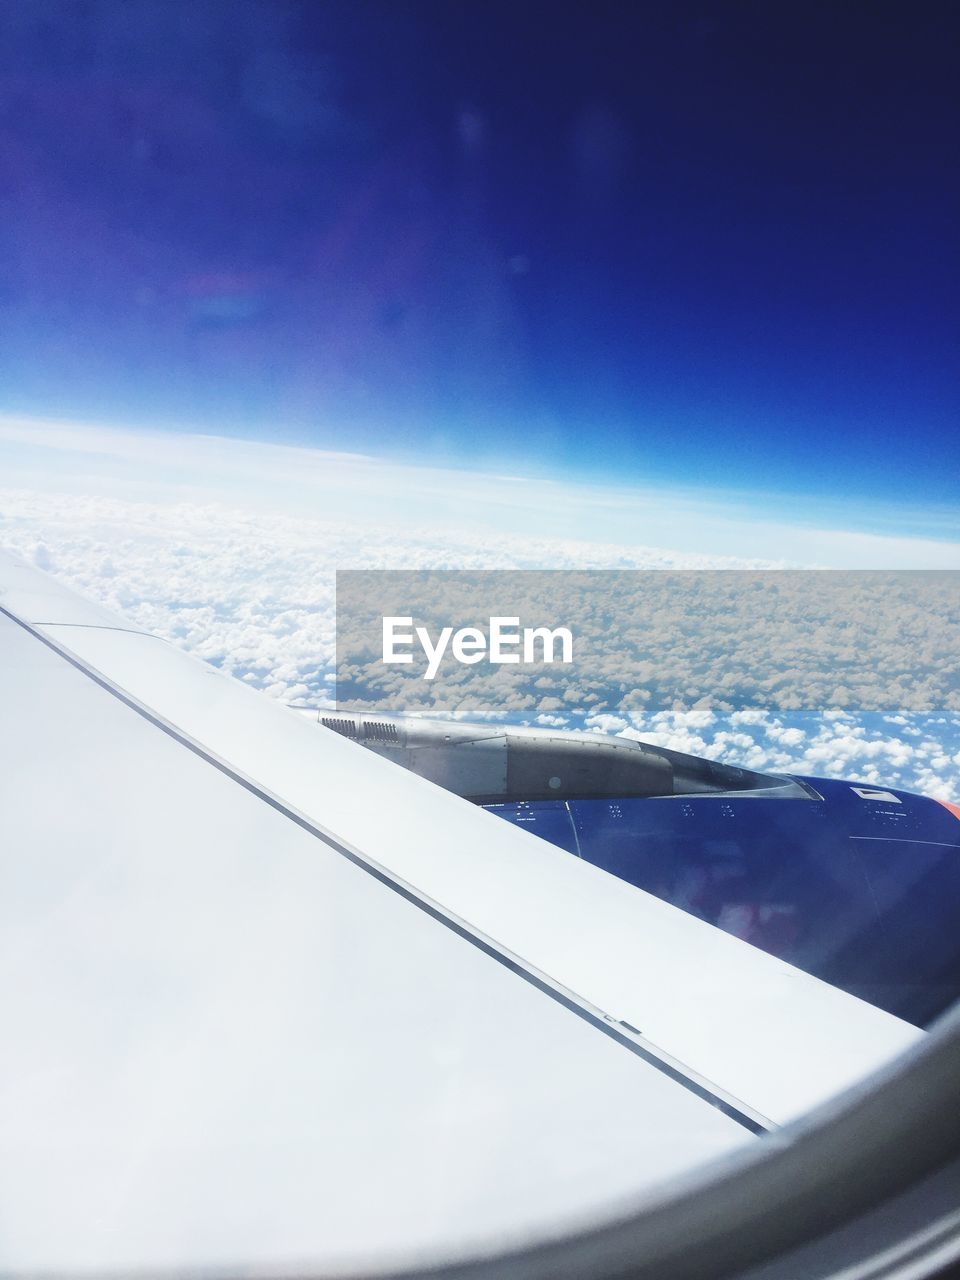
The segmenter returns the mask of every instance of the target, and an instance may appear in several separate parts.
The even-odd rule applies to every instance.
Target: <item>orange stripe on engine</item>
[[[955,816],[960,821],[960,805],[954,804],[942,800],[938,801]]]

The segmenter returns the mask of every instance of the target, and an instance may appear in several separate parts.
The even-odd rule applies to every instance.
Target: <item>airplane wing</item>
[[[752,1141],[882,1066],[924,1033],[577,859],[315,724],[61,587],[54,579],[10,557],[0,557],[0,1025],[5,1033],[0,1063],[0,1271],[310,1265],[346,1268],[464,1254],[574,1227]]]

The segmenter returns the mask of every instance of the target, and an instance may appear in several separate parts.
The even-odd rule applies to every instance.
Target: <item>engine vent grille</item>
[[[384,742],[399,742],[399,733],[396,725],[384,722],[364,721],[362,725],[363,736],[365,740],[370,740]]]
[[[359,722],[352,719],[323,716],[320,721],[322,725],[350,738],[371,742],[398,743],[400,739],[397,726],[387,722],[367,721]]]
[[[321,717],[321,724],[325,727],[333,730],[345,736],[359,739],[360,735],[357,724],[354,720],[349,720],[330,717]]]

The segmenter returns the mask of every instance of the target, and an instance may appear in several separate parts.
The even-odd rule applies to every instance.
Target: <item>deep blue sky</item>
[[[4,0],[0,9],[0,409],[250,434],[464,463],[933,504],[957,503],[958,344],[957,7],[951,3],[501,3],[485,0],[206,3],[202,0]]]

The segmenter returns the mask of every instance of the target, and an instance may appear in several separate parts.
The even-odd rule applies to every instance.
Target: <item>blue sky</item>
[[[387,458],[580,481],[747,494],[754,505],[794,519],[957,537],[956,170],[948,161],[958,117],[951,49],[959,19],[950,4],[654,5],[290,3],[261,0],[71,4],[44,1],[0,14],[0,145],[7,175],[0,232],[0,411],[236,435],[370,452]]]

